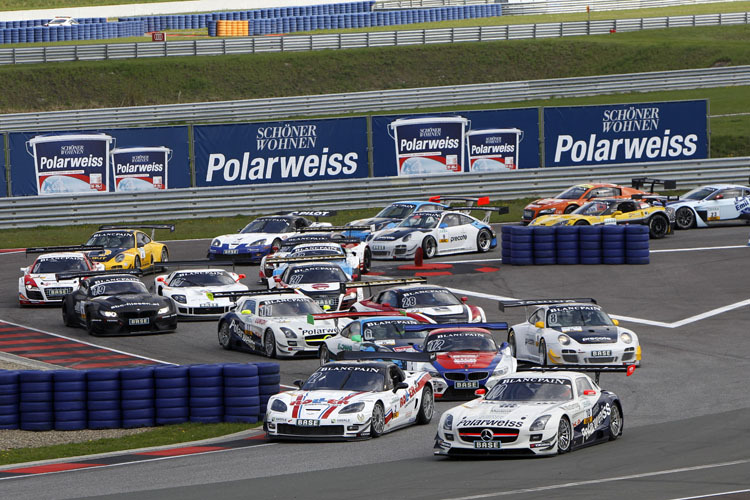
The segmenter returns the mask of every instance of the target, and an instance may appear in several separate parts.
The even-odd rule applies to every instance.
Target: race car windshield
[[[547,314],[547,327],[552,328],[582,326],[613,326],[613,323],[606,313],[600,309],[593,307],[582,307],[578,308],[572,307],[554,308],[549,310]]]
[[[559,194],[554,198],[561,199],[579,199],[588,191],[589,187],[587,186],[574,186]]]
[[[557,381],[502,381],[493,387],[485,396],[485,400],[492,401],[565,401],[573,399],[572,384],[566,380],[559,380]]]
[[[335,256],[339,255],[343,256],[343,252],[338,252],[335,248],[331,248],[311,249],[306,249],[298,251],[293,252],[293,257],[321,256]]]
[[[318,304],[311,300],[294,300],[292,301],[278,301],[260,302],[258,310],[259,316],[270,317],[284,317],[305,316],[308,314],[320,314],[324,312]]]
[[[87,271],[89,268],[86,263],[82,258],[57,258],[51,259],[37,260],[30,273],[40,274],[49,273],[57,273],[73,271]]]
[[[133,234],[129,233],[120,233],[103,232],[101,233],[96,233],[92,235],[85,245],[88,246],[102,246],[105,248],[134,248],[135,246]]]
[[[376,218],[384,218],[403,219],[405,218],[414,211],[416,205],[408,204],[392,204],[380,211],[376,216]]]
[[[371,341],[384,340],[417,339],[422,339],[427,335],[427,331],[404,331],[404,324],[419,324],[416,320],[412,321],[394,320],[384,320],[382,321],[370,321],[364,324],[362,334],[363,339]]]
[[[412,215],[403,220],[399,225],[399,227],[431,229],[437,227],[440,217],[439,215],[433,214],[422,213]]]
[[[715,188],[705,187],[701,187],[692,190],[680,197],[682,199],[697,200],[702,200],[714,194],[718,190]]]
[[[339,267],[332,267],[328,268],[319,268],[307,269],[292,273],[290,280],[291,285],[301,284],[322,283],[331,283],[335,282],[340,283],[348,281],[345,273]]]
[[[143,283],[139,281],[113,281],[111,282],[99,283],[91,286],[90,291],[91,296],[104,296],[130,294],[149,293]]]
[[[50,26],[58,25],[62,25],[66,23],[67,19],[53,19],[47,24]]]
[[[243,234],[252,233],[270,233],[272,234],[288,232],[290,225],[289,221],[286,219],[266,219],[260,218],[250,223],[239,232]]]
[[[618,205],[616,201],[596,200],[597,201],[592,201],[585,204],[573,212],[574,214],[585,215],[609,215],[616,211]]]
[[[427,307],[450,306],[460,305],[462,303],[450,291],[441,289],[428,289],[402,293],[401,301],[401,307],[405,308],[414,307]]]
[[[430,336],[427,341],[426,348],[426,352],[443,352],[466,351],[477,351],[482,352],[493,351],[497,351],[497,346],[494,341],[488,336],[484,334],[476,332],[456,332],[454,333],[438,334]]]
[[[168,286],[175,287],[211,286],[217,286],[232,285],[236,283],[233,277],[227,273],[214,272],[210,273],[187,273],[178,275],[174,277]]]
[[[311,375],[309,379],[303,384],[302,390],[308,391],[313,390],[337,390],[360,391],[384,391],[385,383],[384,375],[376,368],[363,367],[335,366],[330,367],[323,367]]]

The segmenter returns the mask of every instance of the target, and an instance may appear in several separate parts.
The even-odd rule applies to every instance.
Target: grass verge
[[[119,5],[135,3],[135,0],[0,0],[0,11],[44,9],[70,8],[79,7],[98,6]],[[179,0],[137,0],[137,3],[150,3],[176,1]]]

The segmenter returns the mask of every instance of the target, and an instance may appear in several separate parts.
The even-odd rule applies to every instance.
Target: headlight
[[[532,424],[529,431],[540,431],[544,429],[548,421],[551,417],[551,415],[545,415],[538,417]]]
[[[170,311],[170,307],[169,306],[165,306],[165,307],[160,308],[157,313],[158,314],[166,314]]]
[[[211,246],[214,247],[221,246],[221,241],[217,238],[212,241]]]
[[[427,367],[423,370],[425,371],[433,377],[440,378],[441,378],[441,376],[437,370],[431,365],[427,365]]]
[[[448,413],[443,423],[443,429],[446,430],[452,430],[453,420],[453,415]]]
[[[633,342],[633,338],[632,337],[629,333],[625,332],[623,332],[620,336],[620,338],[624,343],[629,344]]]
[[[184,295],[179,294],[175,295],[172,295],[171,298],[177,302],[184,304],[186,303],[186,296]]]
[[[498,377],[504,375],[508,372],[508,367],[504,366],[504,367],[496,369],[493,373],[493,377],[494,376]]]
[[[538,215],[547,215],[556,213],[554,208],[550,208],[550,209],[539,210]]]
[[[369,241],[368,242],[372,240],[374,236],[373,237],[373,233],[370,233],[366,236],[365,241]]]
[[[286,338],[297,338],[297,337],[296,333],[292,330],[288,328],[284,327],[279,328],[284,334]]]
[[[406,235],[402,238],[403,243],[404,242],[408,242],[411,238],[411,233],[410,233]]]
[[[356,413],[360,412],[364,409],[365,403],[363,402],[360,402],[356,403],[350,404],[344,407],[339,413],[341,414],[345,414]]]
[[[273,411],[282,412],[286,412],[287,410],[287,406],[282,400],[278,399],[277,399],[275,400],[274,400],[271,406],[271,410]]]
[[[564,220],[562,220],[555,223],[554,226],[563,225],[570,225],[570,221]]]
[[[123,261],[125,258],[125,254],[123,253],[121,253],[117,255],[114,260],[118,263]]]
[[[266,239],[264,238],[262,239],[260,239],[251,243],[250,246],[264,245],[266,243]]]
[[[118,314],[116,312],[112,311],[101,311],[102,316],[112,318],[117,317]]]
[[[562,334],[558,336],[558,341],[561,345],[566,346],[570,344],[571,342],[571,338],[564,334]]]

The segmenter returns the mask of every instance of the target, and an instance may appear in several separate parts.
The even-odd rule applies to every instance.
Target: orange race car
[[[625,187],[620,185],[605,183],[579,184],[572,186],[553,198],[538,199],[526,206],[523,211],[521,223],[526,225],[540,215],[565,214],[572,212],[591,199],[598,198],[629,198],[634,194],[647,194],[641,188],[648,183],[652,192],[655,185],[660,184],[667,189],[675,189],[676,181],[670,180],[661,180],[644,177],[631,179],[632,187]]]

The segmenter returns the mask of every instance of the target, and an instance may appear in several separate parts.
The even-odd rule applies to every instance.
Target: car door
[[[517,333],[517,354],[527,360],[539,361],[538,346],[538,340],[541,336],[537,333],[540,329],[535,326],[536,322],[544,320],[544,312],[543,308],[538,308],[532,311],[528,318],[528,322],[521,327],[521,331]]]
[[[740,198],[736,199],[735,203],[735,207],[738,212],[738,217],[743,220],[750,220],[750,189],[743,189]]]
[[[148,250],[147,243],[150,239],[143,233],[139,231],[135,231],[134,238],[136,246],[136,253],[140,259],[142,268],[150,266],[153,259]]]
[[[481,228],[474,224],[477,222],[474,218],[464,214],[458,216],[461,230],[460,234],[465,234],[466,238],[462,242],[461,249],[465,251],[478,251],[477,242],[477,236]]]
[[[586,376],[578,376],[575,380],[575,386],[576,397],[580,404],[579,409],[572,422],[581,422],[579,430],[574,429],[574,439],[584,442],[588,442],[596,438],[597,431],[604,423],[603,419],[597,417],[601,412],[605,410],[607,403],[599,401],[600,389],[594,386]]]
[[[738,202],[743,196],[743,189],[739,188],[730,188],[722,190],[713,197],[718,200],[719,216],[719,220],[733,220],[739,218],[740,212],[737,208]]]
[[[334,337],[335,341],[330,349],[332,353],[337,353],[343,351],[359,351],[361,346],[360,342],[353,341],[351,337],[357,335],[361,335],[361,327],[360,322],[355,320],[344,328],[343,328],[338,336]]]
[[[389,398],[390,404],[386,411],[387,428],[393,428],[402,425],[409,420],[413,416],[414,398],[410,392],[413,392],[413,388],[400,389],[393,391],[398,384],[405,381],[406,377],[401,369],[394,365],[390,365],[386,382],[386,386],[390,396]],[[391,412],[389,417],[389,411]]]
[[[439,226],[438,253],[443,254],[452,253],[460,249],[463,242],[461,234],[461,229],[459,215],[450,213],[443,216]],[[465,235],[463,237],[465,240]]]

